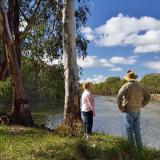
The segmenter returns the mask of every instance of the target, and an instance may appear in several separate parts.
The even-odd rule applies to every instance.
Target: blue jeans
[[[84,119],[84,123],[85,133],[90,134],[92,133],[93,119],[93,112],[91,111],[87,111],[89,112],[82,112]]]
[[[141,136],[140,123],[140,112],[125,112],[124,115],[124,123],[126,132],[129,142],[134,143],[132,144],[136,144],[136,147],[139,152],[142,148],[142,140]]]

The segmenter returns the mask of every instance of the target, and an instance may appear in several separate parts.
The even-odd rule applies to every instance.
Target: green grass
[[[127,160],[135,160],[135,153],[134,149],[128,148],[125,142],[122,138],[118,137],[114,137],[102,134],[93,134],[88,142],[83,141],[81,137],[63,137],[53,134],[55,133],[50,132],[40,129],[32,128],[28,128],[17,126],[0,126],[0,159],[3,160],[62,160],[124,160],[127,156]],[[148,148],[144,148],[142,154],[142,160],[160,160],[160,151]]]

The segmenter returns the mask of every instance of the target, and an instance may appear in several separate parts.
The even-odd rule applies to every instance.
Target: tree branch
[[[20,7],[20,12],[25,20],[25,22],[26,20],[28,24],[29,20],[22,10],[21,9]]]
[[[40,6],[40,2],[41,2],[41,0],[36,0],[32,8],[31,8],[31,11],[35,7],[35,9],[34,9],[33,14],[28,19],[26,16],[23,12],[22,10],[19,11],[22,13],[22,15],[27,22],[27,25],[24,31],[23,31],[23,33],[27,32],[30,29],[31,26],[30,26],[31,23],[33,18],[34,18],[35,14],[37,12],[39,6]],[[35,7],[36,6],[36,7]]]

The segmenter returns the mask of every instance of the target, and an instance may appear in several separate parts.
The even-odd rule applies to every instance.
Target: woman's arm
[[[89,93],[87,98],[88,100],[88,104],[89,104],[91,109],[93,112],[93,116],[95,116],[95,103],[94,98],[90,92],[90,95]]]

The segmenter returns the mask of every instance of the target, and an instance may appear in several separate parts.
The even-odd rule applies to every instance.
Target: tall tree
[[[16,46],[15,47],[16,41],[16,34],[14,40],[11,33],[11,29],[9,25],[8,20],[7,13],[3,4],[1,2],[0,5],[0,24],[1,28],[0,31],[1,31],[4,42],[6,58],[7,60],[7,65],[12,79],[13,87],[15,95],[14,97],[15,97],[12,110],[12,123],[17,124],[28,125],[32,125],[33,122],[27,99],[23,85],[20,73],[20,69],[19,67],[17,55],[18,55],[16,51],[18,50]],[[16,29],[15,32],[18,32]],[[19,4],[14,4],[17,5]]]
[[[76,50],[75,45],[76,47],[75,38],[75,29],[74,22],[75,24],[74,15],[74,0],[64,0],[63,17],[63,46],[64,62],[64,66],[65,86],[65,94],[64,113],[64,121],[72,120],[76,118],[79,118],[80,120],[80,115],[79,96],[78,75],[77,67],[76,54]]]
[[[35,61],[39,63],[44,63],[44,59],[48,59],[51,61],[56,58],[62,57],[62,53],[63,49],[62,44],[62,18],[63,0],[47,0],[49,1],[43,0],[9,0],[5,2],[8,9],[9,24],[11,32],[13,37],[15,48],[16,53],[18,60],[18,64],[21,65],[21,53],[26,56],[31,58]],[[87,53],[87,46],[88,42],[83,36],[80,32],[80,28],[86,24],[87,18],[88,7],[85,5],[85,1],[81,0],[78,0],[77,7],[75,11],[76,23],[76,52],[81,56],[85,57]],[[39,72],[41,73],[42,68],[39,68]],[[20,27],[21,31],[19,32]],[[12,92],[15,93],[15,91]]]

